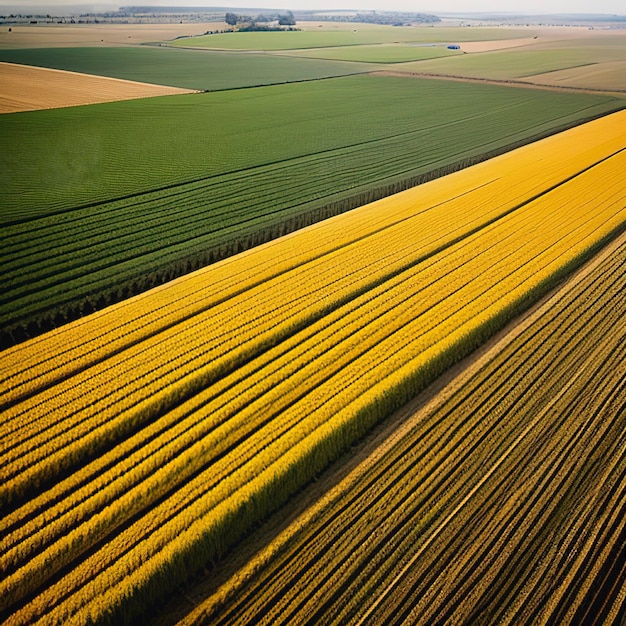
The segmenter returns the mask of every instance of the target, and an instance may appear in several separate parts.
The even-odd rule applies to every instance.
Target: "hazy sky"
[[[334,2],[326,0],[274,0],[270,6],[278,8],[306,9],[311,8],[315,9],[344,8],[350,9],[357,8],[372,10],[403,10],[419,12],[493,12],[556,13],[609,13],[626,14],[626,0],[509,0],[505,3],[500,0],[335,0]],[[249,0],[245,3],[222,0],[217,6],[234,6],[267,7],[268,1]],[[199,0],[194,0],[193,5],[200,4]],[[176,0],[180,4],[185,4],[184,0]]]
[[[130,0],[94,0],[93,5],[123,6],[136,5],[162,5],[239,7],[260,8],[313,9],[331,9],[400,10],[434,13],[449,12],[511,12],[531,14],[568,13],[599,13],[626,14],[626,0],[508,0],[504,2],[499,0],[319,0]],[[75,4],[84,6],[90,4],[89,0],[26,0],[19,2],[12,0],[0,0],[0,7],[58,6]]]

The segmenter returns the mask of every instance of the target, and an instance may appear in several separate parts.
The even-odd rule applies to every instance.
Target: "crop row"
[[[611,144],[612,128],[603,120],[606,135],[593,133],[600,150],[592,161],[582,157],[575,177],[556,166],[545,179],[529,145],[514,158],[458,174],[459,200],[468,213],[436,213],[434,204],[421,205],[413,199],[388,224],[385,203],[363,209],[363,234],[331,240],[362,213],[342,217],[200,273],[194,279],[234,293],[151,335],[93,361],[24,395],[7,408],[2,423],[2,497],[6,529],[2,541],[2,609],[13,610],[15,623],[43,616],[50,623],[120,618],[134,597],[138,606],[163,591],[172,575],[183,578],[223,553],[232,542],[295,491],[374,423],[408,400],[432,378],[479,343],[599,245],[623,228],[625,192],[620,176],[626,157]],[[63,334],[91,355],[90,330],[99,347],[104,313],[67,328]],[[55,354],[56,334],[13,349],[3,371],[24,375],[19,353]],[[148,316],[172,296],[165,288],[128,304]],[[259,283],[249,277],[259,259],[289,266]],[[534,192],[530,197],[522,179],[497,186],[498,175],[521,169]],[[490,206],[493,199],[508,196],[514,204]],[[136,323],[116,312],[117,326]],[[326,251],[311,256],[317,238]],[[445,194],[442,186],[433,183],[433,197]],[[538,193],[534,172],[542,181],[543,193]],[[309,259],[295,265],[300,250]],[[562,148],[570,144],[572,135],[564,134]],[[49,371],[58,365],[48,357]],[[462,178],[472,181],[466,190]]]
[[[592,623],[614,623],[620,604],[618,579],[623,575],[619,564],[625,476],[623,390],[626,237],[622,237],[584,276],[561,289],[520,329],[489,352],[476,368],[450,385],[454,389],[404,420],[399,430],[378,446],[341,484],[324,496],[192,612],[182,623],[296,623],[310,620],[321,623],[475,623],[579,623],[584,615]]]
[[[238,102],[241,118],[220,120],[240,147],[234,151],[230,136],[207,137],[205,145],[186,144],[176,144],[181,153],[170,159],[172,146],[145,145],[139,163],[129,132],[159,139],[178,115],[191,122],[185,101],[168,98],[168,105],[146,104],[146,113],[132,112],[161,126],[130,129],[111,130],[119,122],[104,116],[108,124],[90,118],[91,112],[47,113],[37,120],[43,125],[37,137],[63,131],[63,146],[77,127],[98,146],[106,145],[104,164],[99,156],[89,175],[99,178],[91,184],[70,182],[76,168],[68,166],[67,179],[43,162],[36,172],[12,173],[5,200],[3,262],[5,290],[0,298],[0,323],[5,343],[15,342],[205,265],[337,213],[415,185],[430,176],[443,174],[577,120],[612,109],[615,104],[587,96],[558,105],[550,97],[497,88],[485,106],[459,106],[454,92],[473,90],[473,86],[418,87],[383,106],[396,111],[397,126],[382,125],[365,103],[364,116],[372,122],[346,134],[344,103],[333,92],[357,83],[367,104],[378,77],[361,78],[327,83],[327,119],[323,122],[309,102],[324,93],[324,86],[293,87],[294,113],[283,112],[285,129],[295,128],[303,141],[289,141],[289,130],[261,129],[246,118],[252,113]],[[20,144],[28,145],[30,128],[7,128],[14,139],[10,149],[22,163],[33,159]],[[226,96],[215,94],[203,98],[192,118],[200,129],[207,125],[200,112],[218,110]],[[173,142],[180,142],[189,130],[176,127]],[[252,149],[248,144],[268,146],[266,154]],[[256,106],[262,94],[255,92],[248,106]],[[274,101],[277,96],[271,89],[263,100]],[[128,163],[128,171],[120,172],[120,162]],[[65,158],[86,159],[81,152]],[[409,94],[421,104],[416,111]],[[88,199],[80,195],[85,188],[91,191]],[[310,120],[300,112],[311,109]],[[307,105],[296,104],[307,96]],[[37,143],[38,153],[46,151]]]

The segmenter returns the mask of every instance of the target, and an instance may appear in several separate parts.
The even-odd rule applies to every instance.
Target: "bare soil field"
[[[177,37],[201,35],[209,31],[223,30],[227,25],[221,23],[200,23],[168,24],[157,23],[147,24],[55,24],[4,26],[0,29],[0,48],[21,48],[90,46],[133,45],[149,42],[156,42],[173,39]]]
[[[6,63],[0,63],[0,113],[7,113],[66,107],[89,104],[194,92],[190,90],[82,74],[71,72]]]
[[[491,51],[511,48],[529,45],[537,41],[534,37],[525,37],[527,38],[506,39],[494,41],[486,41],[464,42],[460,44],[462,51],[468,53],[475,53]]]

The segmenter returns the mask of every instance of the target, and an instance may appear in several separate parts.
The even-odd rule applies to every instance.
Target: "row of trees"
[[[434,24],[442,21],[437,15],[431,14],[409,12],[389,11],[378,12],[376,11],[354,12],[336,12],[331,10],[326,13],[322,12],[309,13],[307,12],[300,15],[300,20],[313,21],[320,20],[324,21],[358,23],[368,23],[397,26],[417,24]]]
[[[243,15],[238,15],[228,11],[225,15],[225,22],[229,25],[234,27],[238,26],[243,27],[247,30],[252,30],[255,25],[259,29],[268,29],[267,23],[277,22],[279,26],[296,26],[296,21],[291,10],[284,13],[269,15],[261,14],[255,17]]]

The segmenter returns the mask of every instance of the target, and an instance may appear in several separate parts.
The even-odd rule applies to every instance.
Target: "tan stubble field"
[[[74,106],[124,100],[195,92],[191,90],[110,78],[65,71],[7,63],[0,63],[0,113],[8,113]]]

